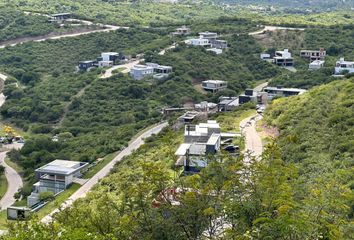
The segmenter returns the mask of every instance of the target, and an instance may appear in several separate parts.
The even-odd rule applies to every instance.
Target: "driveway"
[[[97,173],[82,186],[63,203],[59,208],[62,210],[72,205],[74,201],[80,198],[84,198],[86,195],[92,188],[95,185],[99,182],[99,180],[103,178],[109,174],[116,163],[120,161],[126,156],[130,155],[133,151],[137,149],[144,144],[144,139],[150,137],[151,135],[159,133],[162,129],[168,126],[168,122],[164,122],[148,130],[143,133],[133,141],[123,150],[109,163],[102,169]],[[58,208],[51,213],[45,217],[41,220],[44,224],[52,221],[52,216],[56,213],[60,211]]]
[[[262,34],[268,31],[269,31],[273,32],[271,31],[284,30],[300,31],[304,31],[306,29],[304,28],[294,28],[288,27],[272,26],[263,26],[265,27],[261,30],[259,30],[249,33],[249,35],[257,35]]]
[[[1,152],[0,155],[0,165],[4,166],[5,168],[5,175],[7,179],[8,184],[8,188],[7,191],[3,197],[0,201],[0,209],[3,210],[7,209],[7,207],[9,207],[13,204],[15,203],[16,199],[14,198],[14,194],[18,192],[18,191],[23,185],[22,179],[21,178],[19,174],[12,168],[8,165],[7,165],[5,161],[6,153],[8,152]]]
[[[102,79],[108,78],[114,75],[113,72],[113,71],[117,69],[123,68],[125,69],[120,72],[125,73],[129,73],[131,69],[134,66],[138,64],[139,64],[140,61],[144,61],[144,59],[139,59],[128,63],[114,66],[106,70],[104,74],[99,78],[103,78]]]

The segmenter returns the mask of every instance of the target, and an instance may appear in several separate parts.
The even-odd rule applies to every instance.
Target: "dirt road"
[[[253,32],[249,33],[249,35],[257,35],[262,34],[267,31],[271,31],[284,30],[299,31],[303,31],[306,29],[304,28],[292,28],[288,27],[272,26],[263,26],[265,27],[261,30],[260,30]]]

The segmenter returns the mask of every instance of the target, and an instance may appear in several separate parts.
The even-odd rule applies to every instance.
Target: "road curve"
[[[138,63],[145,60],[143,59],[139,59],[128,63],[114,66],[106,70],[104,74],[99,78],[103,79],[108,78],[112,76],[113,76],[113,71],[117,69],[123,68],[125,69],[120,72],[125,73],[129,73],[132,67],[135,65],[140,64]]]
[[[249,33],[249,35],[257,35],[265,33],[266,31],[270,31],[283,30],[301,31],[303,31],[305,30],[305,28],[294,28],[288,27],[272,26],[264,26],[264,28],[260,30],[259,30]]]
[[[7,191],[3,197],[0,201],[0,210],[4,210],[11,206],[11,205],[15,203],[16,199],[14,198],[14,194],[18,192],[18,191],[23,185],[23,184],[22,180],[19,174],[12,168],[8,165],[7,165],[5,161],[6,155],[7,152],[1,152],[0,155],[0,165],[4,166],[5,168],[5,175],[7,179],[8,185]]]
[[[91,190],[93,186],[99,182],[99,180],[103,178],[108,175],[116,163],[122,160],[126,156],[130,155],[133,151],[137,149],[144,144],[144,139],[151,136],[151,135],[159,133],[162,129],[168,126],[168,122],[163,122],[146,131],[139,136],[133,141],[123,150],[110,162],[90,179],[65,201],[60,207],[52,212],[41,220],[41,222],[46,223],[53,221],[52,216],[59,211],[71,206],[75,200],[85,197],[87,193]]]

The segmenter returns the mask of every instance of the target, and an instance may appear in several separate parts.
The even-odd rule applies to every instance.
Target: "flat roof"
[[[263,89],[266,90],[271,90],[282,91],[293,92],[297,92],[302,93],[308,91],[304,89],[294,88],[285,88],[271,87],[267,87]]]
[[[206,149],[206,144],[204,143],[194,143],[190,145],[189,150],[189,154],[192,155],[205,155]]]
[[[120,53],[114,52],[102,52],[101,55],[117,55]]]
[[[189,148],[191,144],[185,143],[181,144],[180,146],[175,153],[175,155],[180,156],[185,156],[187,151]]]
[[[69,175],[74,173],[78,171],[87,165],[88,165],[88,163],[82,162],[73,161],[63,160],[55,160],[35,170],[35,172],[40,172],[56,174]]]
[[[219,134],[213,133],[210,137],[207,142],[207,145],[214,145],[218,142],[221,137],[221,135]]]
[[[216,83],[214,84],[221,83],[228,83],[226,81],[218,80],[205,80],[207,81],[203,81],[203,83]]]
[[[321,60],[316,60],[312,62],[311,61],[310,65],[320,65],[325,63],[325,61]]]
[[[95,61],[92,60],[88,60],[84,61],[80,61],[79,63],[91,63]]]

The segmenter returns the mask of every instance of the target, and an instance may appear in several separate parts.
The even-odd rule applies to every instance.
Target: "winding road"
[[[99,180],[103,178],[109,174],[116,163],[120,161],[126,156],[130,155],[134,151],[144,144],[144,139],[150,137],[151,135],[159,133],[162,129],[168,126],[168,122],[163,122],[144,132],[140,135],[133,141],[123,150],[110,162],[83,185],[73,194],[57,209],[45,217],[41,220],[44,224],[53,221],[53,215],[66,208],[71,206],[76,199],[84,198],[89,191],[93,188],[93,186],[99,182]]]
[[[279,30],[283,30],[298,31],[305,31],[305,28],[294,28],[288,27],[272,26],[264,26],[264,28],[260,30],[259,30],[249,33],[249,35],[257,35],[262,34],[268,31],[272,31],[271,32]]]

